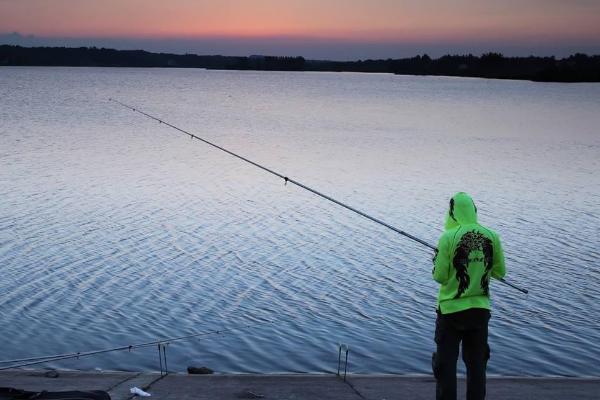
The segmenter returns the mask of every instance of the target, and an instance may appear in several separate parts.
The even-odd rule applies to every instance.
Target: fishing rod
[[[180,128],[153,115],[147,113],[137,108],[121,102],[109,97],[109,101],[113,102],[167,126],[188,136],[192,139],[196,139],[206,144],[254,166],[279,178],[284,180],[284,184],[290,183],[338,205],[391,230],[435,251],[436,247],[425,241],[387,223],[366,213],[333,198],[282,174],[249,159],[190,132]],[[500,282],[523,293],[527,294],[528,290],[507,281],[503,278],[495,278]]]
[[[25,358],[0,361],[0,364],[11,364],[11,365],[0,367],[0,371],[45,363],[84,357],[118,351],[130,351],[136,349],[149,347],[159,345],[169,344],[173,342],[206,336],[222,334],[238,330],[245,330],[266,324],[273,323],[273,321],[264,321],[258,323],[239,326],[218,330],[202,331],[183,336],[165,338],[136,344],[120,346],[104,349],[51,355]]]

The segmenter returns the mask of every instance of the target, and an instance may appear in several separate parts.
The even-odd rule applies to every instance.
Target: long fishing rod
[[[76,358],[78,359],[83,357],[119,351],[130,351],[136,349],[142,348],[184,340],[205,336],[228,333],[233,331],[250,329],[255,327],[274,322],[272,321],[266,321],[257,323],[218,330],[202,331],[183,336],[165,338],[152,341],[97,350],[43,356],[6,360],[0,361],[0,364],[6,364],[10,363],[11,365],[0,367],[0,371],[51,362],[71,359]]]
[[[180,132],[188,136],[192,139],[196,139],[206,144],[211,146],[252,165],[279,178],[284,180],[284,184],[290,183],[299,187],[351,211],[361,216],[387,228],[416,242],[435,251],[436,247],[429,243],[366,213],[359,210],[333,198],[316,190],[282,174],[218,145],[196,135],[137,108],[121,102],[110,97],[109,100],[138,113]],[[500,282],[521,292],[527,294],[528,290],[507,281],[503,278],[495,278]]]

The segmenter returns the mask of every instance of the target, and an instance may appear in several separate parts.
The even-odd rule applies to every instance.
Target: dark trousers
[[[460,345],[462,341],[462,357],[466,367],[467,379],[467,400],[484,400],[486,392],[486,368],[490,353],[488,343],[488,322],[490,318],[489,310],[476,308],[450,314],[442,314],[438,311],[437,315],[435,335],[435,341],[437,345],[437,351],[433,355],[432,364],[434,375],[436,379],[436,400],[456,400],[457,396],[456,369]]]

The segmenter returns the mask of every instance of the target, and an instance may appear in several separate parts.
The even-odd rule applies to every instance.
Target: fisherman
[[[490,306],[489,287],[490,277],[503,278],[505,274],[504,256],[499,237],[495,232],[479,224],[477,220],[477,209],[471,197],[463,192],[459,192],[451,198],[448,212],[446,216],[445,231],[438,243],[434,258],[433,279],[441,285],[438,297],[435,337],[437,348],[432,358],[433,373],[436,379],[436,399],[441,400],[455,400],[457,396],[456,371],[460,343],[462,342],[462,357],[466,367],[467,379],[467,400],[481,400],[485,398],[486,390],[486,368],[490,353],[488,342],[488,322],[490,318]]]

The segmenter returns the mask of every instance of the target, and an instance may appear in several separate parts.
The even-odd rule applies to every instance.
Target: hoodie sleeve
[[[492,269],[492,278],[502,278],[506,275],[505,261],[500,239],[498,235],[495,235],[494,252],[494,259]]]
[[[434,267],[432,272],[434,280],[439,283],[442,284],[446,283],[449,278],[449,270],[450,264],[448,236],[443,234],[440,239],[433,259]]]

